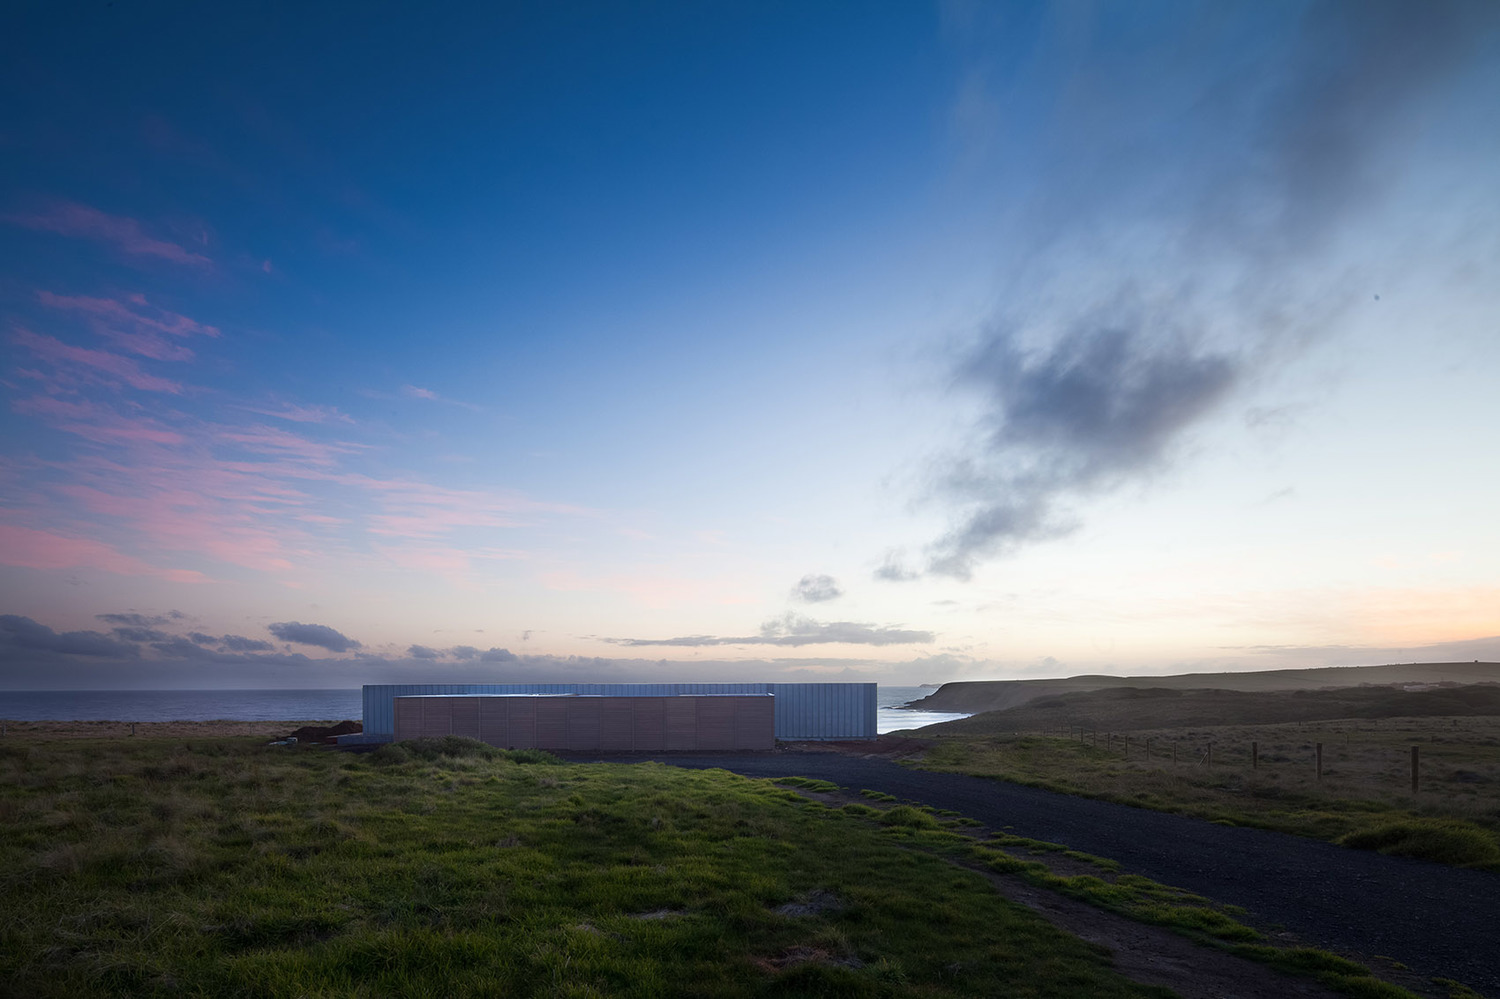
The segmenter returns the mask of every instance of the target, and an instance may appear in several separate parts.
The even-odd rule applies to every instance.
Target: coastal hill
[[[931,695],[911,702],[908,706],[922,711],[975,713],[1015,708],[1042,697],[1117,688],[1184,690],[1270,691],[1315,690],[1368,686],[1500,683],[1500,662],[1464,662],[1460,663],[1424,663],[1275,670],[1250,672],[1194,673],[1163,676],[1124,676],[1087,675],[1065,678],[1022,680],[966,681],[945,683]]]
[[[1500,716],[1500,683],[1435,686],[1397,683],[1391,685],[1257,691],[1215,689],[1107,688],[1043,696],[1014,708],[988,712],[919,729],[923,736],[983,735],[1077,727],[1120,732],[1220,725],[1275,725],[1344,719]]]

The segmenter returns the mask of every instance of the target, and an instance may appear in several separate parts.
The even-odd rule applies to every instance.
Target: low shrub
[[[436,762],[442,759],[472,758],[483,759],[497,759],[505,755],[503,751],[476,739],[457,736],[447,736],[439,738],[422,738],[409,740],[396,744],[405,748],[413,757],[430,762]]]
[[[545,750],[533,748],[502,751],[503,757],[516,764],[527,765],[541,764],[546,765],[556,765],[562,762],[558,757]]]
[[[379,747],[368,756],[369,760],[374,763],[384,765],[394,765],[408,762],[413,759],[411,752],[401,743],[389,743]]]
[[[884,825],[911,828],[937,828],[939,824],[933,816],[922,810],[906,805],[900,805],[883,812],[879,820]]]
[[[1490,832],[1460,820],[1436,819],[1413,819],[1386,823],[1348,833],[1335,841],[1343,846],[1423,859],[1458,866],[1474,866],[1500,863],[1500,844]]]

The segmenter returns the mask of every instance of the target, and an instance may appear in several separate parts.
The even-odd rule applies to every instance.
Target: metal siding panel
[[[478,700],[480,739],[488,744],[500,747],[512,746],[507,700],[482,695]]]
[[[632,748],[638,750],[657,750],[666,748],[666,698],[670,694],[658,694],[653,696],[634,698],[633,739]]]
[[[479,699],[475,697],[461,697],[450,700],[452,724],[452,734],[475,739],[480,739],[480,717]]]
[[[421,715],[422,719],[420,732],[422,738],[438,738],[452,734],[452,722],[451,702],[440,698],[428,698],[421,701],[422,706]]]
[[[510,729],[510,742],[506,744],[513,749],[534,748],[538,746],[537,735],[537,701],[531,698],[517,697],[505,700]]]
[[[734,748],[736,699],[722,696],[701,696],[696,698],[697,704],[697,738],[695,748],[702,750],[728,750]]]
[[[394,702],[397,719],[393,734],[396,739],[403,740],[419,737],[421,729],[421,702],[404,698]]]
[[[599,725],[598,744],[600,749],[606,751],[630,751],[634,746],[634,720],[637,698],[632,696],[612,696],[598,701],[599,711]]]
[[[542,698],[536,701],[536,746],[545,749],[565,748],[568,723],[566,700]]]
[[[674,697],[663,702],[665,710],[665,748],[669,750],[690,750],[695,748],[697,743],[697,714],[696,699],[687,697]]]
[[[581,751],[593,751],[600,749],[600,730],[602,709],[601,700],[594,698],[580,697],[564,701],[567,713],[567,729],[565,749]]]

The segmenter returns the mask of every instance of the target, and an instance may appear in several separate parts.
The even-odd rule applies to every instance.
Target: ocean
[[[249,721],[276,720],[298,721],[360,719],[363,713],[360,689],[313,689],[305,690],[207,690],[50,691],[0,692],[0,718],[18,721],[57,720],[108,720],[130,722],[237,720]],[[880,734],[960,718],[967,715],[899,709],[900,705],[929,694],[932,688],[881,685],[878,690],[877,730]]]

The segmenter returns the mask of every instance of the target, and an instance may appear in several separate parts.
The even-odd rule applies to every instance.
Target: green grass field
[[[12,742],[0,747],[0,993],[21,996],[796,996],[1161,996],[1114,975],[1100,952],[997,896],[983,877],[936,856],[911,835],[937,821],[918,811],[875,818],[819,804],[768,781],[658,766],[561,765],[540,754],[511,754],[464,742],[412,752],[399,746],[360,756],[307,747],[268,748],[255,739]]]
[[[919,767],[986,776],[1227,823],[1250,825],[1457,865],[1500,869],[1500,717],[1358,719],[1284,724],[1131,729],[1119,734],[1074,727],[1071,735],[1011,735],[993,731],[1000,722],[984,715],[921,731],[937,738]],[[1410,791],[1410,748],[1419,747],[1420,791]],[[1323,745],[1323,774],[1318,778],[1315,747]],[[1251,743],[1258,744],[1258,766],[1252,766]]]

